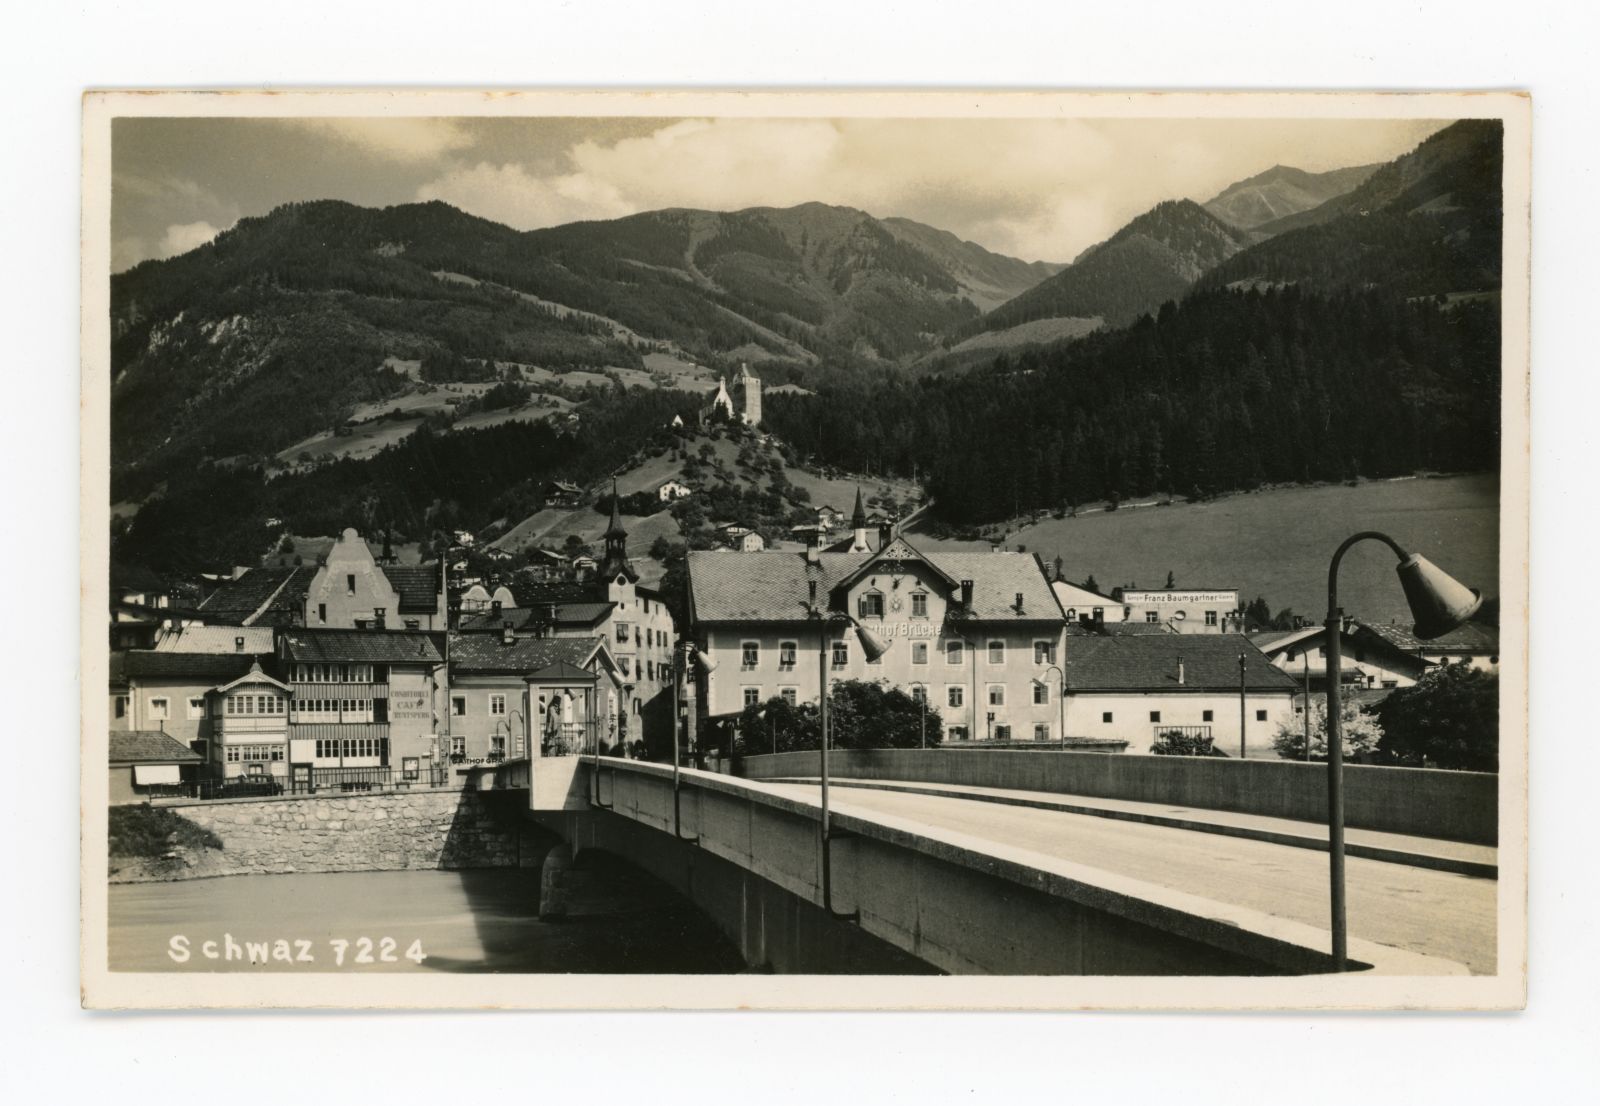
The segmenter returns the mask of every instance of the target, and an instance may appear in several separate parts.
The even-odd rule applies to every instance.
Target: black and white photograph
[[[1527,999],[1529,99],[1521,94],[405,93],[93,93],[84,99],[82,675],[83,989],[89,1007],[1520,1009]]]

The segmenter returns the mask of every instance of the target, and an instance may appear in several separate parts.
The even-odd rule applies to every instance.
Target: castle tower
[[[758,377],[751,373],[746,362],[741,364],[741,373],[740,382],[742,386],[744,406],[743,417],[745,423],[753,427],[760,425],[762,418],[762,384]]]

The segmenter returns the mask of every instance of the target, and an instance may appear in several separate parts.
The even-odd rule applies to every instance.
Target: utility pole
[[[1311,738],[1309,712],[1310,682],[1309,677],[1309,654],[1302,650],[1303,670],[1303,729],[1305,749],[1305,759],[1307,763],[1311,763]]]
[[[1239,656],[1240,690],[1240,760],[1246,759],[1246,715],[1247,711],[1246,688],[1246,654],[1242,653]]]

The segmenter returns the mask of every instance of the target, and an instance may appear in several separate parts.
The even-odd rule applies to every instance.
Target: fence
[[[350,768],[311,768],[308,774],[297,776],[239,776],[228,778],[206,778],[172,784],[152,785],[146,790],[150,799],[214,800],[328,793],[350,793],[444,787],[450,780],[447,766],[429,762],[412,771],[390,766]]]

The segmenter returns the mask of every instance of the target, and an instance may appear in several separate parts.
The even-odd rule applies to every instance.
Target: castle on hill
[[[742,402],[737,406],[724,378],[719,377],[718,385],[710,403],[700,413],[702,422],[708,421],[720,407],[729,421],[741,421],[752,427],[759,426],[762,419],[762,387],[760,379],[749,370],[747,363],[741,363],[740,374],[735,386]]]

